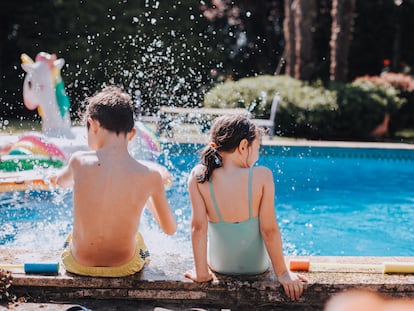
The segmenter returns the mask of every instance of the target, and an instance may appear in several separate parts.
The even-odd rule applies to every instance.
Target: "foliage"
[[[357,78],[356,81],[363,81],[370,82],[377,85],[381,86],[385,88],[394,88],[398,90],[401,98],[405,101],[401,108],[395,113],[392,119],[390,124],[392,131],[396,131],[401,130],[407,128],[414,128],[414,78],[410,75],[399,73],[385,72],[378,76],[369,76],[367,75]]]
[[[334,84],[330,86],[331,90],[335,91],[337,95],[338,110],[335,117],[335,129],[333,135],[339,138],[346,139],[369,139],[371,131],[382,122],[386,113],[395,114],[403,103],[402,99],[398,97],[399,92],[395,89],[391,87],[387,88],[377,85],[368,81],[354,81],[356,82],[345,84]]]
[[[391,60],[392,71],[397,71],[403,62],[413,65],[414,59],[412,51],[414,50],[414,41],[412,40],[411,29],[414,29],[414,19],[412,18],[414,9],[414,1],[401,1],[402,5],[397,6],[393,0],[372,0],[370,1],[356,1],[356,15],[354,37],[351,47],[349,74],[351,80],[367,74],[372,75],[379,75],[383,69],[383,61],[386,59]]]
[[[367,75],[354,79],[357,81],[368,81],[381,86],[386,87],[384,88],[392,87],[399,90],[403,92],[414,92],[414,79],[410,75],[399,73],[385,72],[378,76],[371,76]]]
[[[316,139],[369,139],[370,132],[382,121],[386,112],[393,113],[400,107],[403,101],[398,97],[398,92],[393,88],[384,88],[369,82],[363,82],[359,81],[348,84],[339,83],[330,85],[326,88],[320,81],[313,84],[305,83],[286,76],[259,76],[251,78],[242,79],[236,82],[230,81],[217,85],[205,94],[204,105],[208,107],[218,107],[227,108],[244,107],[251,110],[258,117],[268,117],[273,96],[277,92],[281,97],[276,116],[276,127],[279,135]]]
[[[230,81],[212,88],[209,92],[205,94],[204,105],[210,107],[226,107],[230,108],[239,107],[244,107],[252,111],[257,118],[268,118],[273,97],[276,92],[280,97],[276,118],[276,127],[279,135],[283,135],[301,137],[312,137],[317,136],[317,132],[325,131],[329,132],[330,123],[325,121],[329,112],[335,110],[336,103],[332,93],[318,84],[313,86],[287,76],[265,76],[267,75],[242,79],[236,82]]]
[[[265,75],[254,77],[244,78],[237,81],[228,81],[224,83],[215,85],[210,91],[205,94],[204,101],[204,105],[210,107],[216,107],[221,108],[225,107],[234,108],[239,107],[248,109],[255,112],[258,116],[262,116],[263,112],[268,108],[270,108],[273,97],[273,95],[281,89],[298,87],[303,83],[287,76],[273,76]]]
[[[10,302],[10,301],[14,300],[15,297],[11,294],[11,288],[13,281],[13,277],[11,272],[7,270],[3,269],[0,269],[0,301],[5,300]]]

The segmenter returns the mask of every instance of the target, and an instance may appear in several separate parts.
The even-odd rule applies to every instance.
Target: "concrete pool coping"
[[[183,257],[179,253],[164,255],[153,254],[151,263],[140,273],[125,278],[103,278],[78,276],[68,273],[61,267],[58,275],[30,275],[14,269],[12,291],[18,297],[24,296],[38,302],[58,302],[98,300],[114,300],[118,303],[135,301],[137,303],[165,304],[179,308],[171,310],[182,310],[177,306],[206,306],[211,310],[227,308],[233,310],[267,310],[322,310],[325,303],[332,295],[347,289],[360,288],[372,290],[387,296],[409,298],[414,299],[414,274],[385,274],[367,264],[372,264],[381,266],[383,262],[414,262],[414,257],[365,257],[287,256],[286,260],[297,258],[307,258],[311,260],[311,268],[313,263],[344,263],[363,264],[358,269],[346,267],[333,269],[328,266],[316,265],[312,272],[304,273],[310,280],[300,301],[292,302],[287,298],[272,271],[258,276],[231,277],[216,275],[214,282],[202,284],[194,283],[185,279],[183,273],[193,268],[192,259]],[[0,249],[0,264],[13,264],[27,262],[59,262],[60,251],[10,250]]]
[[[336,141],[297,139],[285,138],[276,136],[271,139],[265,135],[261,143],[266,146],[278,146],[319,147],[327,147],[350,148],[396,149],[414,150],[414,144],[399,142],[377,142],[369,141],[365,142],[361,141]],[[208,142],[208,135],[204,134],[192,136],[168,138],[164,137],[160,138],[161,143],[172,143],[195,144],[204,144]]]

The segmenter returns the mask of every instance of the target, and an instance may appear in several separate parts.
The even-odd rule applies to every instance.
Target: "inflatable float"
[[[69,115],[70,102],[65,90],[63,81],[60,72],[65,62],[62,58],[58,59],[55,54],[40,52],[36,57],[34,62],[26,53],[21,55],[22,67],[26,74],[23,85],[23,100],[26,107],[32,110],[37,108],[41,117],[42,133],[31,132],[4,139],[0,136],[0,192],[35,190],[50,190],[55,187],[47,177],[56,174],[55,170],[65,166],[72,153],[79,150],[87,150],[86,128],[82,127],[72,127]],[[156,170],[161,174],[165,187],[169,188],[172,181],[169,171],[163,166],[155,162],[162,150],[156,133],[140,122],[136,122],[137,135],[130,144],[134,157],[145,165]]]
[[[4,172],[0,174],[0,192],[10,192],[31,190],[42,191],[50,191],[56,188],[56,183],[53,178],[58,172],[58,169],[50,168],[46,170],[25,170],[13,172]],[[163,166],[153,161],[139,160],[140,163],[150,168],[159,172],[162,178],[165,189],[169,189],[172,184],[172,179],[168,170]]]

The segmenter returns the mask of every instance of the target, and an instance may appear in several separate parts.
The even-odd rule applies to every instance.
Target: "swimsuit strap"
[[[249,171],[248,188],[248,195],[249,213],[249,219],[253,218],[252,217],[252,177],[253,167],[250,167]]]
[[[219,222],[223,222],[223,220],[220,213],[218,208],[217,203],[214,192],[212,183],[210,178],[209,182],[210,192],[212,197],[213,203],[214,208],[219,220]]]
[[[252,217],[252,179],[253,167],[250,167],[249,171],[248,186],[248,195],[249,215],[249,219],[253,218]],[[219,222],[223,222],[223,220],[219,211],[217,203],[215,196],[213,187],[212,182],[213,181],[209,180],[209,184],[210,192],[212,197],[213,203],[214,208],[219,220]]]

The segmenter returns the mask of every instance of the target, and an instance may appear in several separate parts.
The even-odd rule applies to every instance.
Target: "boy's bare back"
[[[150,169],[136,161],[127,154],[116,154],[116,150],[89,152],[77,155],[71,164],[73,170],[74,186],[74,206],[73,245],[72,252],[79,263],[90,266],[118,266],[128,261],[132,256],[135,250],[134,244],[140,218],[143,208],[150,195],[162,189],[162,182],[159,173]]]

